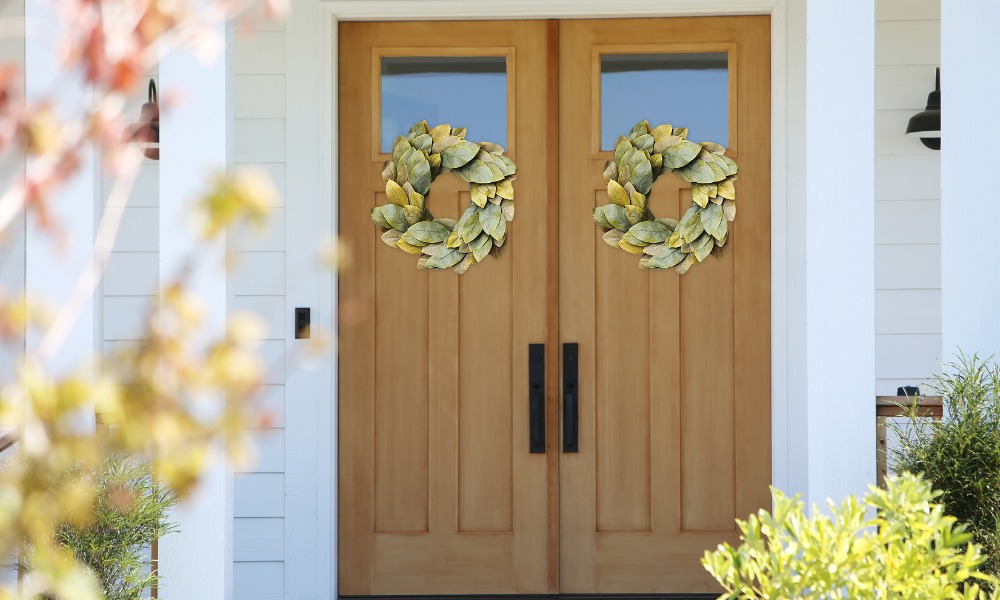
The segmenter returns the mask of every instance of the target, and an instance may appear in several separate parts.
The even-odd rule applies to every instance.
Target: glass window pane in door
[[[607,54],[601,56],[601,150],[612,150],[618,135],[626,135],[639,120],[647,119],[653,127],[666,123],[689,129],[688,138],[694,141],[711,141],[728,147],[729,112],[728,107],[728,55],[724,52],[706,53],[642,54]]]
[[[382,57],[381,62],[381,151],[387,153],[392,151],[393,142],[398,135],[405,134],[414,123],[426,119],[431,127],[444,123],[468,129],[470,141],[491,141],[506,147],[507,135],[507,91],[506,56],[475,56],[471,57]]]

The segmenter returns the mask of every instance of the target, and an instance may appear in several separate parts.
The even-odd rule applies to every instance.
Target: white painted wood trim
[[[1000,281],[996,275],[1000,251],[993,235],[969,235],[970,227],[988,218],[995,201],[988,199],[984,202],[971,201],[960,191],[966,164],[961,152],[961,146],[996,139],[1000,132],[1000,122],[995,118],[996,99],[1000,86],[995,67],[983,69],[983,65],[995,65],[1000,56],[1000,40],[987,33],[1000,17],[1000,5],[969,0],[942,0],[941,5],[942,46],[941,51],[942,117],[941,184],[942,349],[945,359],[952,360],[958,348],[969,355],[977,352],[983,360],[1000,351],[1000,322],[995,317]]]
[[[184,102],[161,116],[161,151],[159,188],[160,210],[160,281],[163,285],[178,276],[188,257],[198,257],[189,266],[187,285],[203,302],[206,312],[205,325],[197,342],[207,343],[225,333],[227,313],[227,280],[224,269],[225,239],[211,245],[204,244],[191,226],[190,203],[204,191],[208,176],[212,171],[225,169],[232,145],[228,116],[231,112],[229,58],[224,54],[207,63],[191,54],[178,50],[160,57],[159,76],[161,98],[169,96],[172,90],[183,89]],[[162,538],[160,545],[161,598],[168,600],[231,600],[233,591],[233,476],[228,467],[223,449],[217,448],[198,488],[176,508],[171,517],[179,524],[178,531]],[[213,34],[228,38],[227,28],[219,26]],[[224,403],[224,398],[213,396],[205,400]]]
[[[422,20],[445,19],[451,20],[518,19],[544,19],[706,16],[760,14],[771,14],[782,0],[627,0],[620,2],[609,2],[605,0],[508,0],[502,3],[483,3],[464,0],[422,0],[418,2],[410,0],[330,0],[325,3],[329,14],[341,21],[378,20]]]
[[[807,262],[805,285],[805,336],[807,341],[804,358],[806,413],[805,417],[806,443],[798,448],[805,455],[809,503],[822,503],[827,497],[839,501],[849,494],[862,494],[876,481],[875,426],[875,246],[874,224],[875,168],[874,152],[875,80],[875,0],[808,0],[806,8],[805,96],[805,151],[788,170],[806,167],[804,256]],[[840,123],[852,122],[849,174],[844,170]],[[841,242],[850,238],[849,248]]]
[[[342,20],[388,20],[516,18],[579,18],[757,14],[771,14],[772,218],[772,483],[781,489],[805,492],[808,487],[807,464],[788,464],[806,444],[805,414],[790,406],[789,397],[805,398],[805,379],[797,376],[792,357],[802,356],[805,348],[805,312],[790,310],[792,302],[805,297],[791,294],[790,283],[806,281],[805,238],[789,240],[788,232],[804,231],[805,209],[789,212],[787,198],[792,189],[804,197],[805,177],[800,160],[805,148],[804,73],[805,11],[794,2],[788,7],[785,0],[676,0],[621,0],[610,4],[604,0],[516,0],[505,3],[470,3],[463,0],[428,0],[415,3],[403,0],[335,0],[322,3],[322,18],[303,22],[315,13],[306,5],[304,18],[288,28],[290,40],[301,34],[315,40],[320,27],[319,61],[314,50],[302,58],[289,51],[289,64],[299,60],[313,79],[322,82],[320,142],[318,148],[299,144],[299,140],[289,139],[289,152],[314,152],[326,168],[302,184],[318,187],[331,206],[336,205],[337,115],[337,23]],[[319,598],[336,598],[336,482],[336,347],[322,370],[329,384],[329,402],[320,402],[326,417],[321,426],[317,480],[320,507],[329,507],[328,516],[320,509],[318,555],[319,579],[330,587],[320,589]],[[312,100],[290,91],[287,106],[289,119],[313,117],[316,108]],[[330,320],[325,323],[336,341],[336,278],[323,293],[332,308]],[[293,569],[292,563],[306,559],[300,553],[310,551],[307,546],[286,554],[286,569]],[[288,540],[304,540],[316,534],[290,527],[285,533]],[[329,221],[332,232],[337,227],[333,210]],[[299,4],[308,4],[310,0],[294,0],[293,15]],[[787,165],[789,155],[796,158],[794,165]],[[289,78],[288,90],[297,89]],[[799,259],[788,261],[789,254]],[[286,541],[286,548],[296,545]]]
[[[336,97],[331,105],[330,87],[337,66],[330,56],[336,43],[335,28],[323,25],[333,19],[317,0],[293,0],[291,13],[286,25],[286,114],[287,140],[285,156],[286,276],[285,326],[282,334],[291,361],[304,342],[294,339],[293,310],[299,306],[312,308],[313,331],[331,341],[330,353],[316,366],[290,364],[285,377],[285,480],[284,599],[333,598],[333,578],[335,523],[330,509],[335,503],[333,468],[336,425],[335,398],[337,337],[336,274],[317,263],[319,246],[332,240],[336,227],[333,199],[335,168],[329,146],[335,135]]]

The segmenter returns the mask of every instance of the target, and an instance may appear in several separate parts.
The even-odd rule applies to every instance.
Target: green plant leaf
[[[464,242],[469,243],[477,237],[483,230],[480,221],[480,212],[478,210],[467,219],[466,218],[461,230],[461,235]]]
[[[480,149],[479,145],[474,143],[462,140],[458,143],[450,146],[445,147],[440,151],[442,164],[442,168],[453,170],[462,167],[475,158]]]
[[[727,221],[734,221],[736,214],[736,206],[734,200],[725,200],[722,205]]]
[[[405,232],[409,226],[403,207],[395,204],[389,204],[381,206],[384,217],[391,227],[401,232]]]
[[[398,231],[394,229],[389,229],[381,235],[381,240],[386,244],[392,247],[396,247],[396,243],[401,238],[403,234]]]
[[[616,229],[611,229],[603,234],[602,239],[609,245],[614,247],[618,247],[618,242],[622,239],[624,234],[620,231]]]
[[[376,207],[372,209],[371,216],[372,219],[379,228],[384,229],[391,229],[392,227],[388,222],[383,213],[382,207]]]
[[[402,187],[394,181],[390,180],[386,182],[386,195],[390,202],[401,207],[409,204],[408,196]]]
[[[480,184],[472,184],[470,188],[471,201],[480,207],[485,207],[488,200],[485,187]]]
[[[686,214],[680,225],[679,225],[683,239],[686,243],[690,243],[696,239],[704,232],[704,227],[701,218],[700,211],[695,208],[694,212]]]
[[[425,159],[420,159],[410,171],[409,180],[415,191],[421,194],[427,194],[432,180],[430,163]]]
[[[497,181],[498,177],[488,165],[479,159],[472,159],[469,163],[462,167],[452,170],[453,173],[466,181],[478,183],[491,183]],[[502,178],[501,174],[498,178]]]
[[[631,227],[625,208],[616,204],[609,204],[604,206],[604,214],[611,225],[616,229],[624,233]]]
[[[508,179],[503,179],[496,184],[496,190],[495,194],[505,199],[513,200],[514,194],[513,183]]]
[[[466,255],[456,249],[449,248],[447,251],[438,253],[427,262],[423,267],[430,269],[447,269],[459,263]]]
[[[404,217],[408,224],[412,225],[423,220],[425,215],[424,211],[419,207],[411,205],[403,206]]]
[[[718,195],[726,199],[735,200],[735,186],[732,178],[730,177],[718,183]]]
[[[667,169],[676,170],[686,165],[696,158],[701,150],[700,145],[682,139],[678,144],[667,146],[663,152],[663,163]]]
[[[632,226],[627,233],[647,244],[658,244],[666,241],[672,231],[663,224],[656,221],[642,221]]]
[[[504,216],[504,219],[508,222],[512,221],[514,217],[515,210],[513,201],[509,200],[503,200],[501,203],[501,210]]]
[[[484,257],[489,253],[492,248],[492,240],[491,236],[484,232],[472,242],[468,243],[476,262],[481,262]]]
[[[705,231],[712,235],[722,224],[726,222],[724,211],[722,205],[713,204],[709,204],[709,206],[700,212],[700,217]]]
[[[500,206],[491,203],[479,212],[479,220],[483,231],[487,234],[494,237],[499,237],[498,229],[501,223],[505,223]]]
[[[643,254],[643,248],[629,243],[624,237],[618,241],[618,247],[632,254],[640,255]]]
[[[628,193],[617,181],[609,180],[607,184],[607,192],[611,202],[623,207],[630,205]]]
[[[653,180],[652,166],[649,160],[644,157],[635,165],[629,180],[640,194],[647,194],[650,190]]]
[[[428,244],[443,242],[451,232],[451,229],[435,221],[421,221],[413,225],[405,232],[421,242]]]

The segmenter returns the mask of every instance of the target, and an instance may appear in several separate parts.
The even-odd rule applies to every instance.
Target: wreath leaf
[[[487,234],[494,237],[500,237],[495,234],[500,223],[504,221],[500,206],[495,204],[490,204],[479,212],[479,220],[483,231]]]
[[[612,203],[624,207],[629,205],[630,203],[628,194],[624,187],[616,181],[612,180],[608,180],[607,189],[608,196]]]
[[[478,153],[480,148],[477,144],[468,141],[460,140],[458,143],[442,148],[440,152],[441,156],[442,166],[444,168],[453,170],[461,167],[473,160]]]
[[[461,229],[461,237],[465,243],[471,243],[483,230],[482,225],[480,222],[480,212],[476,211],[467,219]]]
[[[403,188],[399,184],[392,180],[386,181],[386,193],[387,197],[391,203],[402,207],[409,204],[407,195]]]

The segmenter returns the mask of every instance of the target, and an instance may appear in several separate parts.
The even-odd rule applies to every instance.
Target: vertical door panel
[[[340,26],[339,232],[353,259],[340,273],[341,338],[339,363],[340,465],[340,592],[344,594],[500,594],[549,592],[549,470],[553,455],[528,453],[528,344],[547,341],[547,180],[556,167],[546,163],[546,22],[423,22],[419,23],[345,23]],[[516,214],[503,255],[473,266],[465,275],[417,270],[416,257],[382,244],[369,215],[372,207],[386,202],[381,177],[385,140],[406,132],[412,115],[468,128],[467,140],[506,142],[507,154],[517,163]],[[426,200],[435,216],[458,218],[470,202],[467,183],[445,173],[434,182]],[[457,103],[443,91],[465,72],[481,68],[481,57],[499,57],[507,84],[488,75],[451,91],[472,97]],[[448,120],[450,115],[480,119],[481,129],[506,130],[506,140],[492,140],[470,123]],[[485,94],[506,94],[506,103]],[[384,135],[381,126],[399,128]]]
[[[697,562],[704,551],[723,541],[737,541],[734,519],[767,505],[770,476],[769,211],[769,21],[765,16],[693,19],[562,21],[560,30],[560,339],[580,343],[580,451],[560,458],[560,591],[564,593],[714,592],[718,588]],[[605,245],[590,215],[593,207],[607,202],[602,170],[611,155],[606,133],[601,131],[602,101],[615,104],[609,117],[627,115],[628,127],[662,107],[645,96],[656,93],[682,117],[670,122],[690,128],[689,138],[700,142],[699,121],[706,130],[728,116],[728,152],[740,165],[737,193],[738,214],[722,258],[711,256],[681,277],[672,271],[638,271],[636,257]],[[660,176],[648,197],[655,216],[677,218],[691,205],[690,186],[671,175]],[[630,89],[600,89],[603,82]],[[726,71],[717,69],[720,55]]]

